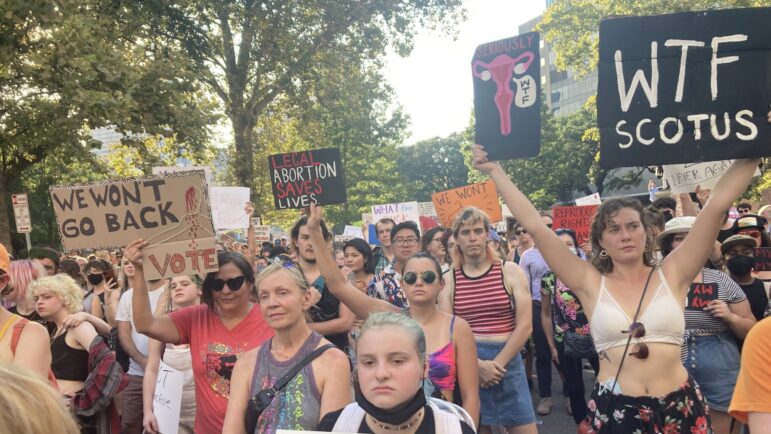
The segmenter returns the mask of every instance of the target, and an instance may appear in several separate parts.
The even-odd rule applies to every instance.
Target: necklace
[[[402,425],[397,426],[385,424],[379,421],[370,415],[370,417],[374,424],[380,428],[387,431],[400,431],[408,429],[415,425],[419,421],[420,421],[423,414],[423,408],[417,412],[415,417],[410,419],[409,421]]]

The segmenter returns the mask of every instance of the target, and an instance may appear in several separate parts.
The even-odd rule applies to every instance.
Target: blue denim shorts
[[[501,381],[497,385],[486,388],[480,388],[481,414],[481,425],[496,426],[514,426],[523,425],[535,422],[535,414],[521,356],[518,352],[506,366],[506,373]],[[497,343],[477,342],[478,359],[483,360],[493,360],[504,347],[504,343]]]
[[[727,412],[735,386],[740,366],[740,357],[737,345],[730,331],[714,335],[690,336],[686,343],[687,356],[685,367],[699,386],[708,405],[715,410]]]

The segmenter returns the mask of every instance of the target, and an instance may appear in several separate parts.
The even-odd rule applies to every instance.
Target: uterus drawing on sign
[[[484,81],[493,80],[497,87],[494,100],[500,116],[501,135],[508,136],[511,132],[511,121],[510,112],[512,101],[517,107],[524,108],[532,106],[537,99],[535,94],[537,90],[536,82],[531,75],[524,75],[535,58],[533,52],[527,51],[514,58],[506,54],[499,55],[490,62],[486,63],[480,60],[475,61],[472,66],[474,76]],[[509,82],[514,82],[516,90],[512,91]]]

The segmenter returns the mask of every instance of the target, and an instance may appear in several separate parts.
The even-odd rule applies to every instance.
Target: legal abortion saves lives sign
[[[342,203],[347,201],[344,177],[339,150],[335,148],[313,150],[272,155],[268,158],[275,208],[280,209],[304,208],[313,205],[324,205]]]
[[[771,8],[748,8],[639,17],[607,18],[600,23],[598,105],[598,120],[601,138],[600,164],[604,168],[697,162],[756,157],[771,155],[769,143],[771,128],[765,119],[769,109],[769,54],[771,50]]]

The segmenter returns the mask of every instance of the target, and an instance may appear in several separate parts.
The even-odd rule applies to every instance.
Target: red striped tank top
[[[516,325],[515,313],[512,309],[510,299],[503,282],[502,263],[498,262],[493,264],[485,273],[477,277],[469,277],[463,272],[462,267],[453,269],[455,283],[454,302],[454,312],[467,321],[475,335],[485,336],[511,333]]]

